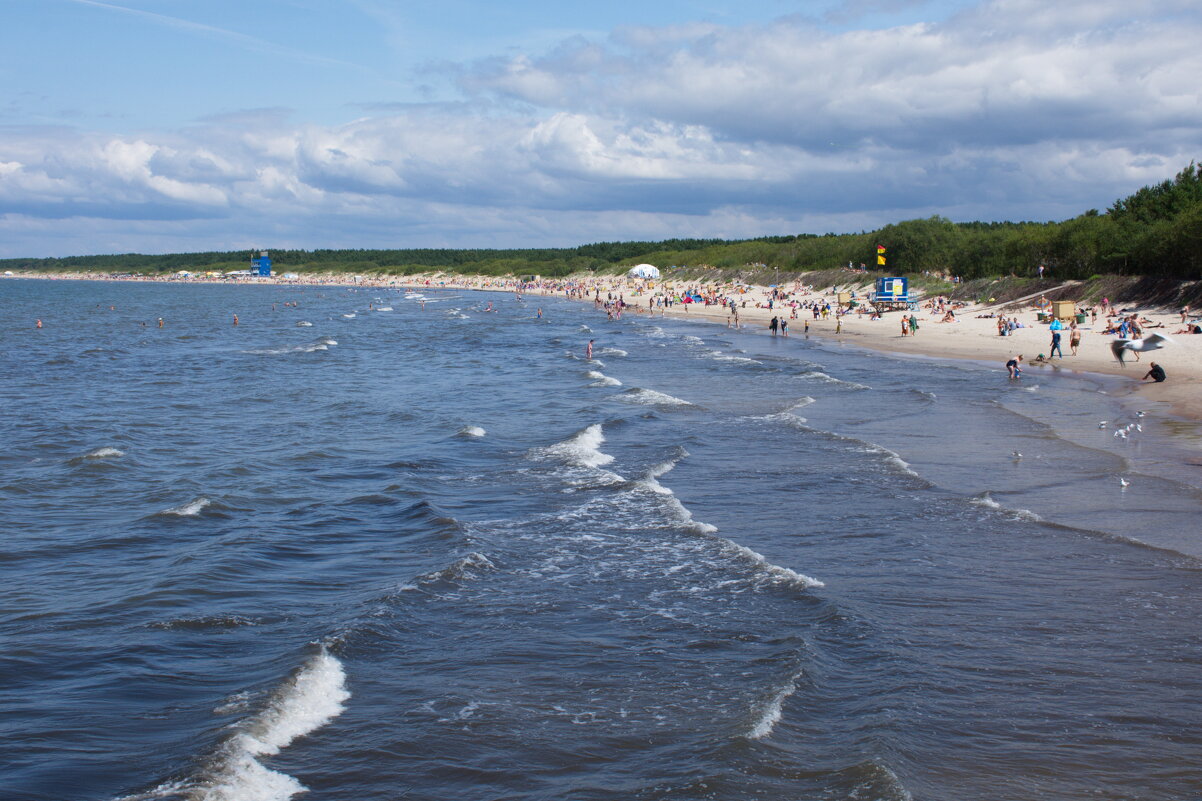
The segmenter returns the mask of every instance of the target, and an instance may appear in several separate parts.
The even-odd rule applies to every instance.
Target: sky
[[[0,257],[276,248],[557,247],[604,241],[861,231],[897,221],[939,215],[955,220],[1064,220],[1171,177],[1202,154],[1202,4],[1194,0],[611,0],[602,2],[443,0],[0,0]]]

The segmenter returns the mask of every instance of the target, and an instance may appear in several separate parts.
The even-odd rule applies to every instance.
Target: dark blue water
[[[536,296],[431,293],[425,307],[400,291],[2,281],[4,343],[0,464],[0,796],[6,799],[289,799],[481,799],[1194,799],[1202,796],[1201,493],[1187,481],[1154,413],[1137,419],[1094,380],[1048,374],[1014,388],[997,369],[888,358],[830,344],[636,316],[609,324],[589,307]],[[1111,432],[1138,420],[1145,430],[1119,440]],[[587,339],[597,339],[596,361],[582,359]]]

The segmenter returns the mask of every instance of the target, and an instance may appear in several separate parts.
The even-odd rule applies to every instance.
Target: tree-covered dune
[[[886,247],[889,272],[953,274],[968,279],[1010,275],[1030,276],[1043,264],[1049,276],[1076,280],[1099,274],[1132,275],[1191,280],[1202,278],[1202,173],[1193,162],[1173,178],[1116,201],[1105,213],[1092,209],[1063,222],[956,223],[941,217],[904,221],[859,234],[796,235],[740,240],[675,239],[656,242],[603,242],[571,248],[498,249],[273,250],[271,255],[278,271],[408,275],[440,271],[482,275],[537,274],[551,277],[591,271],[615,272],[642,261],[692,272],[705,269],[768,275],[791,274],[863,264],[875,270],[877,245]],[[205,252],[155,255],[131,254],[0,260],[0,269],[60,272],[156,273],[246,268],[250,253]]]

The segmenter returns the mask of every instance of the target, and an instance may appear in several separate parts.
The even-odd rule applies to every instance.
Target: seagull
[[[1016,461],[1017,460],[1022,458],[1022,454],[1018,451],[1016,450],[1011,453],[1012,459],[1013,457]]]
[[[1166,335],[1154,333],[1140,340],[1116,339],[1111,342],[1111,351],[1120,365],[1124,365],[1125,351],[1142,352],[1163,348],[1164,344],[1173,342]]]
[[[1134,427],[1137,431],[1142,432],[1142,425],[1137,423]]]
[[[1106,421],[1100,421],[1098,425],[1099,430],[1100,429],[1106,429],[1107,425]]]
[[[1126,489],[1130,484],[1130,482],[1123,478],[1119,476],[1119,483],[1121,488]]]
[[[1136,417],[1142,418],[1146,415],[1145,411],[1139,410],[1141,411],[1136,411]]]
[[[1114,437],[1119,438],[1127,439],[1128,435],[1125,430],[1119,429],[1114,432]]]

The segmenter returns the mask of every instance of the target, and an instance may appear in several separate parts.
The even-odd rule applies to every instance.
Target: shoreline
[[[1028,379],[1048,371],[1127,379],[1120,391],[1111,395],[1122,404],[1150,406],[1181,424],[1202,424],[1202,346],[1193,346],[1193,335],[1173,335],[1181,316],[1160,310],[1138,310],[1174,338],[1171,344],[1123,367],[1114,360],[1108,345],[1114,337],[1097,332],[1091,324],[1083,325],[1080,353],[1040,364],[1030,364],[1035,356],[1048,350],[1050,336],[1046,325],[1036,323],[1033,305],[1011,314],[1025,325],[1004,338],[996,334],[996,319],[976,317],[984,310],[996,311],[996,307],[971,304],[957,310],[957,322],[940,323],[921,307],[916,313],[919,324],[917,336],[902,336],[899,332],[900,313],[887,312],[879,321],[849,313],[843,316],[839,334],[835,319],[813,319],[811,310],[801,308],[790,322],[794,339],[802,336],[808,318],[810,335],[828,342],[837,342],[891,355],[995,363],[1000,372],[1006,360],[1021,352],[1027,358],[1023,373]],[[163,283],[209,285],[398,289],[418,291],[467,290],[517,293],[532,297],[553,297],[591,304],[596,291],[627,299],[626,312],[725,325],[729,313],[724,305],[680,304],[647,310],[646,301],[657,293],[673,293],[698,282],[664,282],[648,287],[641,281],[615,275],[542,280],[538,285],[521,287],[516,279],[439,274],[353,280],[334,274],[305,275],[297,279],[216,280],[203,278],[157,277],[116,277],[86,273],[65,273],[40,275],[21,274],[3,277],[18,280],[79,280],[106,283]],[[787,308],[763,308],[771,288],[747,284],[742,288],[738,330],[767,329],[772,316],[787,316]],[[1152,360],[1162,361],[1170,377],[1163,384],[1139,381]],[[833,288],[814,288],[797,299],[835,302]],[[1196,436],[1192,448],[1202,447]]]

